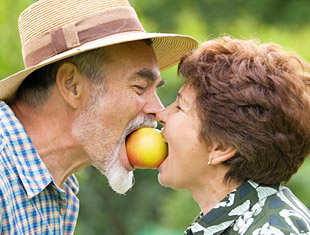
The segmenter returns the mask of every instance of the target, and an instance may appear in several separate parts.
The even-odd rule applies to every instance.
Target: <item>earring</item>
[[[212,159],[213,161],[212,157],[208,162],[208,165],[212,165]]]

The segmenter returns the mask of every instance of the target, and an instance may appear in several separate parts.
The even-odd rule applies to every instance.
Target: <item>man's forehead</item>
[[[115,64],[124,66],[126,64],[131,65],[135,65],[136,69],[141,70],[144,68],[150,68],[150,66],[154,67],[154,63],[158,63],[156,61],[156,55],[151,45],[147,45],[144,41],[135,41],[133,42],[129,42],[121,44],[119,44],[111,46],[105,48],[105,52],[109,59],[110,64]]]
[[[152,45],[147,43],[143,40],[137,40],[139,41],[134,41],[122,43],[117,44],[105,47],[107,50],[112,52],[112,54],[116,54],[114,53],[118,52],[121,54],[128,52],[132,53],[137,52],[135,53],[144,52],[142,51],[146,52],[147,51],[149,55],[153,54],[155,55]],[[152,53],[149,52],[154,52]]]
[[[109,57],[109,61],[107,67],[108,73],[123,77],[131,80],[134,79],[144,79],[148,81],[156,82],[161,80],[160,70],[159,69],[156,60],[156,56],[152,47],[143,41],[136,41],[134,42],[128,42],[123,44],[117,45],[112,46],[107,48],[107,53]]]

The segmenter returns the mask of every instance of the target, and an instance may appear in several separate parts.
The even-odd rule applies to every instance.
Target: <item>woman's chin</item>
[[[158,170],[159,174],[158,172],[158,179],[159,183],[163,186],[169,186],[165,184],[165,180],[164,178],[167,167],[167,161],[168,157],[159,165]]]
[[[166,181],[163,176],[163,175],[164,174],[159,172],[158,177],[158,181],[161,185],[165,187],[169,187],[169,185]]]
[[[170,177],[172,176],[168,174],[170,172],[164,171],[159,171],[158,177],[158,181],[162,186],[171,188],[175,189],[174,188],[172,183],[173,181]]]
[[[167,177],[164,174],[160,173],[158,175],[158,182],[163,186],[168,188],[168,187],[175,190],[182,190],[187,188],[179,187],[180,182],[177,181]]]

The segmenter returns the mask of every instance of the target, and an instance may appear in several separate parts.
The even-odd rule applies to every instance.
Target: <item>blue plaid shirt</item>
[[[78,192],[78,183],[74,175],[68,178],[61,189],[55,184],[52,176],[36,151],[30,139],[25,130],[8,105],[0,100],[0,213],[0,234],[7,234],[73,234],[75,228],[78,215],[79,205],[79,201],[75,194]]]

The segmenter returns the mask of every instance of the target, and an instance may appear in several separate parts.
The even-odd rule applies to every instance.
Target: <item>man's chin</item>
[[[120,162],[116,163],[114,159],[110,164],[104,166],[93,163],[93,166],[96,168],[106,177],[110,187],[117,193],[122,194],[124,194],[133,187],[134,181],[134,176],[132,171],[128,171],[124,168]]]
[[[126,175],[127,176],[123,175],[122,176],[114,174],[108,178],[108,181],[110,186],[115,192],[120,194],[124,194],[132,188],[134,183],[134,178],[133,173],[132,171],[128,172],[128,170]]]
[[[97,168],[102,168],[100,169],[99,169],[106,177],[111,188],[116,192],[120,194],[124,194],[130,189],[131,189],[134,183],[134,179],[133,172],[128,170],[121,161],[119,157],[120,153],[121,151],[122,153],[122,142],[120,141],[117,146],[112,156],[107,156],[105,157],[103,166],[98,166],[97,164]],[[127,154],[125,154],[126,156],[127,158]]]

